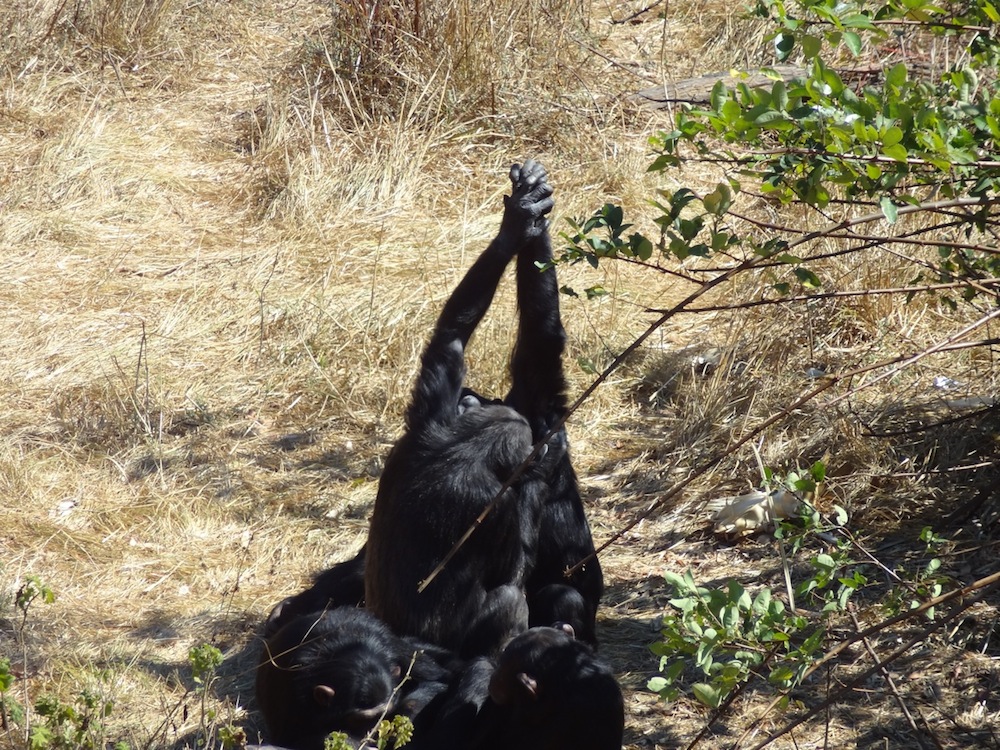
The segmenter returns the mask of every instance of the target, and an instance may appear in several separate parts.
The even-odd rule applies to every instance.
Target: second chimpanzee
[[[505,648],[489,681],[489,700],[477,718],[477,737],[471,746],[478,750],[565,750],[621,750],[624,730],[624,704],[621,690],[610,669],[596,658],[589,646],[575,639],[570,625],[555,627],[535,627],[516,637]]]
[[[534,558],[543,481],[562,454],[558,439],[544,448],[534,466],[511,484],[490,514],[452,560],[420,593],[418,586],[531,454],[537,431],[518,408],[484,400],[463,388],[465,348],[489,307],[504,269],[517,252],[533,239],[547,233],[546,215],[552,208],[551,190],[542,166],[531,162],[512,170],[513,194],[505,200],[505,210],[499,233],[466,274],[445,305],[426,348],[406,419],[406,431],[389,454],[383,471],[369,531],[365,577],[365,604],[398,633],[415,635],[468,656],[495,652],[506,640],[527,628],[528,612],[522,585]]]
[[[297,750],[322,750],[326,736],[335,730],[362,738],[382,717],[399,713],[413,716],[447,688],[461,666],[448,651],[397,636],[367,611],[344,607],[295,617],[266,640],[256,675],[256,697],[273,743]]]

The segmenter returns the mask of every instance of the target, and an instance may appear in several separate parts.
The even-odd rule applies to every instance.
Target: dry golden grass
[[[264,3],[16,0],[0,10],[3,35],[0,117],[0,299],[5,333],[0,346],[0,648],[31,698],[51,692],[68,701],[85,687],[115,700],[105,737],[145,747],[194,745],[203,717],[185,655],[192,646],[212,642],[227,656],[207,705],[257,739],[251,691],[259,622],[275,602],[302,586],[312,572],[354,553],[364,537],[382,459],[397,434],[422,344],[444,299],[498,224],[507,164],[528,154],[545,160],[556,184],[559,215],[580,215],[609,200],[641,216],[651,188],[645,139],[657,123],[627,96],[642,85],[764,60],[757,27],[740,21],[732,5],[712,1],[612,24],[642,7],[633,3],[427,3],[419,20],[402,3],[379,5],[387,15],[358,40],[358,3]],[[804,388],[802,371],[816,360],[834,368],[922,348],[955,322],[937,308],[883,300],[675,318],[572,417],[571,437],[597,540],[605,540],[693,467],[787,403]],[[608,602],[600,617],[604,650],[628,690],[628,747],[676,747],[701,726],[707,715],[691,700],[665,707],[643,687],[657,666],[647,651],[666,600],[661,572],[694,567],[699,578],[774,581],[774,552],[765,541],[732,548],[704,535],[699,503],[708,496],[743,491],[759,481],[753,453],[746,449],[701,478],[676,504],[644,522],[605,554]],[[832,493],[877,540],[897,526],[901,537],[973,494],[965,473],[947,473],[937,433],[872,441],[849,411],[808,407],[768,433],[760,451],[767,464],[788,469],[828,456]],[[562,281],[578,288],[600,281],[615,295],[598,303],[565,300],[573,395],[590,384],[576,357],[605,366],[648,325],[642,307],[666,307],[689,289],[667,278],[622,266],[563,269]],[[924,363],[850,403],[865,421],[917,419],[903,407],[935,400],[927,379],[945,373],[980,394],[997,393],[996,367],[982,351]],[[996,730],[995,671],[988,659],[943,643],[934,660],[964,659],[972,666],[939,682],[947,715]],[[515,307],[508,283],[476,338],[469,366],[474,385],[501,392]],[[879,731],[898,732],[892,705],[874,698],[864,722],[847,709],[795,736],[802,747],[832,731],[836,745],[882,746]],[[26,575],[38,575],[58,593],[56,603],[31,607],[21,652],[13,596]],[[994,541],[984,520],[976,552],[955,558],[952,573],[988,565]],[[337,76],[361,48],[380,52],[367,68],[378,81]],[[735,734],[769,699],[756,694],[737,707],[725,725]],[[839,270],[874,283],[895,279],[890,261]],[[997,437],[982,426],[948,449],[973,456]],[[724,356],[709,376],[692,367],[692,355],[715,348]],[[666,179],[712,184],[719,176],[694,169]],[[750,281],[716,294],[716,301],[750,293]],[[0,731],[0,746],[22,747],[16,733]],[[947,669],[929,660],[922,672]]]

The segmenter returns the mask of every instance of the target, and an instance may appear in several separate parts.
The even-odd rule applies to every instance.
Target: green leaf
[[[695,683],[692,687],[692,691],[697,700],[708,707],[713,708],[718,708],[721,702],[722,695],[719,689],[705,683]]]
[[[862,44],[860,36],[855,31],[848,31],[844,33],[843,40],[848,48],[856,58],[861,52]]]
[[[903,63],[897,63],[885,73],[885,82],[887,86],[898,89],[906,82],[907,76],[907,66]]]
[[[710,100],[713,111],[718,113],[721,112],[723,105],[728,99],[728,91],[725,84],[722,80],[718,80],[712,88]]]
[[[868,15],[861,13],[842,18],[842,22],[845,27],[852,28],[859,28],[869,30],[875,30],[876,26],[872,22]]]
[[[785,60],[790,54],[794,48],[795,43],[795,39],[794,35],[786,32],[780,32],[775,38],[774,42],[777,56],[779,60]]]
[[[896,145],[884,148],[882,150],[884,155],[899,162],[906,162],[908,158],[908,153],[906,148],[900,144],[896,144]]]
[[[703,204],[707,212],[716,216],[723,216],[728,210],[731,205],[732,199],[732,195],[729,186],[724,183],[719,183],[714,191],[708,195],[703,200]]]
[[[836,564],[832,557],[825,553],[821,553],[816,556],[815,561],[816,566],[825,570],[832,570],[836,568]]]
[[[629,241],[629,247],[633,256],[643,261],[648,261],[652,256],[654,247],[651,241],[641,234],[635,233],[630,236]]]
[[[882,135],[882,139],[883,147],[888,147],[893,146],[901,142],[903,138],[903,132],[899,127],[893,126],[885,131]]]
[[[820,52],[822,48],[822,40],[816,36],[805,34],[807,35],[803,35],[800,43],[803,51],[803,56],[808,60],[815,58]]]
[[[882,212],[886,219],[891,224],[895,224],[898,216],[898,207],[892,202],[891,198],[887,196],[883,196],[880,200],[880,205]]]
[[[771,94],[771,100],[772,106],[779,110],[785,111],[788,106],[788,99],[786,86],[783,80],[778,80],[773,83]]]
[[[807,288],[818,289],[823,285],[815,273],[803,267],[794,268],[794,273],[798,280]]]

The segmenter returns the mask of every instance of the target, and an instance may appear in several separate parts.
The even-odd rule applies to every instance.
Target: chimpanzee
[[[524,574],[530,625],[550,625],[558,620],[571,623],[581,639],[596,645],[595,616],[604,583],[596,557],[567,579],[564,571],[595,552],[562,428],[551,439],[544,474],[537,467],[519,481],[467,546],[475,546],[448,564],[447,584],[433,583],[417,603],[416,585],[460,536],[525,453],[525,442],[538,442],[564,416],[567,409],[562,359],[566,339],[559,313],[558,292],[545,216],[552,207],[545,169],[531,160],[510,170],[513,186],[499,234],[449,299],[423,357],[423,366],[407,416],[407,432],[391,453],[380,486],[371,535],[380,558],[365,582],[374,609],[397,629],[454,646],[470,635],[465,654],[492,649],[504,638],[522,629],[523,608],[518,585]],[[511,361],[512,389],[504,401],[487,399],[462,386],[465,345],[489,306],[505,266],[516,252],[520,317],[518,341]],[[355,578],[363,568],[365,549],[356,558],[319,575],[310,589],[278,605],[267,620],[272,631],[291,615],[356,598]],[[523,552],[512,542],[518,514]],[[344,592],[341,573],[348,567],[349,596]],[[531,429],[526,441],[524,421]]]
[[[489,682],[489,699],[477,719],[476,737],[471,746],[478,750],[506,750],[513,747],[522,750],[621,750],[624,725],[624,704],[621,691],[610,669],[595,658],[589,646],[573,637],[572,627],[564,624],[557,627],[534,627],[513,639],[504,649]]]
[[[355,608],[343,607],[300,616],[290,621],[266,641],[256,675],[256,697],[273,743],[297,750],[321,750],[327,735],[338,730],[362,738],[382,716],[402,713],[413,716],[447,689],[462,666],[451,653],[432,645],[397,637],[372,614]],[[410,676],[400,685],[408,671]]]
[[[266,639],[283,626],[298,616],[340,606],[362,606],[364,602],[364,578],[365,550],[363,546],[354,558],[337,564],[315,576],[312,586],[296,595],[287,598],[277,604],[269,614],[264,624],[263,633]]]
[[[474,263],[446,303],[422,357],[421,368],[406,415],[406,431],[390,452],[381,479],[369,530],[365,577],[365,604],[398,633],[418,636],[469,656],[495,652],[506,640],[527,628],[528,611],[522,587],[534,556],[545,480],[563,451],[558,439],[543,448],[534,466],[511,484],[493,510],[445,568],[418,594],[418,585],[442,559],[532,451],[537,431],[531,424],[536,389],[524,385],[509,405],[487,400],[462,387],[465,372],[464,353],[470,338],[488,309],[505,268],[516,253],[547,232],[546,214],[552,209],[551,189],[542,166],[531,161],[511,169],[512,195],[505,200],[505,212],[498,235]],[[520,344],[514,362],[524,362],[534,354],[531,341]],[[545,324],[544,320],[521,325],[521,337],[526,328]]]

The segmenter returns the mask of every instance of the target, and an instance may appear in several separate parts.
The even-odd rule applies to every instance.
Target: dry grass
[[[0,647],[33,697],[51,691],[68,700],[86,686],[116,701],[107,736],[150,747],[193,744],[201,717],[185,655],[190,647],[210,641],[227,655],[209,706],[257,738],[251,691],[257,625],[273,603],[302,585],[313,571],[353,553],[364,537],[382,458],[397,433],[421,346],[444,298],[498,224],[506,165],[525,154],[539,155],[553,173],[561,215],[582,214],[608,199],[641,214],[650,188],[645,139],[655,124],[626,94],[648,83],[760,61],[757,32],[724,3],[706,2],[615,25],[639,4],[585,5],[575,2],[422,3],[419,19],[406,3],[379,5],[385,16],[361,24],[361,3],[263,3],[16,0],[0,11],[4,76],[0,88],[0,303],[5,333],[0,346]],[[933,306],[880,300],[674,319],[572,419],[572,440],[597,538],[603,541],[701,461],[787,403],[804,388],[803,368],[819,363],[835,368],[923,347],[955,320]],[[922,433],[897,429],[924,423],[939,394],[927,384],[938,373],[963,382],[971,395],[997,393],[996,366],[981,350],[930,361],[834,410],[812,405],[768,433],[760,449],[766,463],[786,469],[828,457],[832,493],[871,541],[910,539],[926,518],[974,550],[948,559],[949,572],[966,579],[991,562],[999,500],[980,474],[953,468],[995,453],[996,421],[972,424],[954,441],[946,428]],[[732,547],[706,536],[698,505],[704,497],[747,489],[759,480],[749,449],[702,477],[675,506],[642,524],[604,556],[610,593],[600,619],[605,652],[628,689],[628,747],[676,747],[701,726],[706,716],[693,701],[665,707],[643,687],[657,666],[646,650],[666,601],[660,573],[692,566],[700,578],[775,583],[773,549],[763,540]],[[599,303],[563,302],[572,356],[605,365],[646,327],[642,306],[665,307],[687,289],[632,267],[566,268],[562,280],[578,288],[600,281],[615,295]],[[941,716],[996,731],[995,670],[988,658],[944,640],[911,674],[935,674]],[[476,338],[470,367],[475,386],[501,392],[515,311],[509,283]],[[871,695],[863,720],[851,706],[829,718],[835,745],[904,747],[893,705]],[[11,597],[27,574],[40,575],[58,594],[54,605],[32,607],[21,655]],[[942,528],[942,513],[975,497],[986,492],[976,528]],[[863,268],[831,267],[841,278],[894,279],[890,259]],[[735,734],[767,700],[751,694],[724,723]],[[691,358],[712,348],[722,353],[719,366],[706,375]],[[821,722],[796,735],[801,747],[824,737]],[[717,175],[693,171],[667,179],[713,183]],[[900,434],[873,440],[865,430],[892,423]],[[580,393],[592,376],[571,367],[572,392]],[[981,636],[996,611],[988,608],[969,629]],[[719,293],[718,300],[748,294],[757,281]],[[18,737],[0,731],[0,746],[21,747]],[[906,694],[920,703],[920,676]]]

